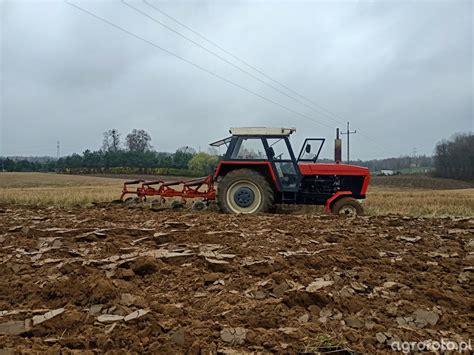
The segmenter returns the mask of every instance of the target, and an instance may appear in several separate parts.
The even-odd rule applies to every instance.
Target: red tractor
[[[130,181],[125,183],[121,198],[128,194],[136,194],[140,201],[148,196],[158,196],[164,200],[171,197],[179,197],[184,201],[190,198],[199,198],[206,203],[216,199],[221,211],[228,213],[251,213],[268,212],[277,204],[308,205],[324,205],[327,212],[346,215],[359,215],[363,213],[363,208],[357,200],[365,198],[370,178],[369,170],[367,168],[337,163],[326,164],[316,163],[325,140],[324,138],[306,138],[297,158],[294,153],[288,137],[296,130],[292,128],[268,128],[252,127],[250,128],[230,128],[231,136],[210,144],[215,147],[226,145],[227,151],[212,175],[199,179],[171,182],[157,181]],[[135,190],[128,190],[127,186],[139,183],[143,184]],[[198,209],[205,207],[203,201],[193,205]]]

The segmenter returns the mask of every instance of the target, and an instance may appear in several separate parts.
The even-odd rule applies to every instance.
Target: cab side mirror
[[[305,148],[305,152],[309,154],[311,151],[311,145],[309,144],[307,144]]]

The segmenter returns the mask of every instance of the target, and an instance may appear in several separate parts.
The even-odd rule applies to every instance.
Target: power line
[[[190,38],[184,35],[180,32],[176,30],[162,22],[138,8],[128,3],[124,0],[121,0],[122,3],[127,6],[158,24],[188,41],[224,62],[252,78],[276,91],[313,111],[314,111],[327,118],[337,122],[337,120],[323,112],[314,108],[302,101],[290,95],[282,90],[267,82],[257,77],[257,76],[233,63],[215,52],[207,48]],[[156,10],[157,8],[145,1],[146,4]]]
[[[292,93],[305,100],[315,106],[332,115],[335,119],[341,123],[345,122],[334,113],[294,90],[257,68],[236,55],[230,52],[218,44],[214,42],[198,32],[154,5],[147,1],[148,0],[143,0],[144,3],[155,10],[188,30],[203,40],[209,43],[220,50],[241,63],[252,69],[256,72],[273,82],[279,85],[287,90]]]
[[[333,112],[325,108],[273,78],[259,69],[227,50],[218,44],[212,41],[192,28],[152,4],[146,0],[141,0],[147,5],[155,10],[191,32],[203,40],[214,46],[241,63],[252,69],[261,75],[315,106],[332,115],[330,116],[323,112],[310,106],[262,80],[219,55],[179,32],[139,9],[131,5],[124,0],[120,0],[126,5],[174,33],[187,40],[242,72],[243,72],[256,80],[270,87],[280,93],[288,97],[310,109],[336,122],[345,123],[345,121]],[[372,138],[362,132],[358,132],[362,135],[368,138],[370,142],[379,148],[390,154],[384,147],[380,145]]]
[[[66,0],[67,4],[87,14],[92,17],[113,27],[125,33],[158,49],[170,55],[207,73],[249,93],[275,105],[301,117],[305,118],[328,128],[332,129],[334,128],[313,118],[290,108],[255,92],[241,85],[218,74],[195,63],[156,44],[138,35],[95,14],[81,7]]]

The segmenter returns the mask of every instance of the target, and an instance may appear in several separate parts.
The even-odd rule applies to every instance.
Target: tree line
[[[436,145],[434,158],[435,166],[435,175],[439,177],[467,180],[474,180],[474,133],[466,133],[464,134],[458,134],[454,136],[449,140],[443,140]]]
[[[34,161],[23,159],[0,158],[1,167],[7,171],[45,171],[81,174],[120,173],[127,174],[187,175],[192,176],[205,175],[213,171],[219,160],[217,155],[202,152],[198,153],[193,149],[187,146],[177,149],[175,153],[156,152],[151,145],[151,137],[146,131],[134,129],[125,138],[123,142],[120,133],[114,128],[103,133],[102,148],[95,151],[87,150],[80,154],[74,154],[57,159],[45,161]]]
[[[220,159],[216,152],[206,153],[202,152],[198,153],[192,148],[186,146],[178,149],[173,153],[158,152],[153,149],[150,136],[146,131],[134,129],[122,141],[120,132],[114,128],[103,133],[102,148],[95,151],[87,150],[80,154],[74,154],[57,159],[24,159],[0,158],[0,169],[8,171],[51,171],[84,174],[115,173],[132,174],[180,175],[199,176],[211,173]],[[443,140],[436,145],[434,157],[422,155],[370,160],[366,161],[351,161],[352,164],[368,167],[370,171],[379,171],[385,169],[395,170],[416,167],[435,167],[434,175],[441,177],[468,180],[474,180],[474,135],[470,133],[456,135],[449,140]],[[322,160],[319,162],[329,162],[329,160]]]

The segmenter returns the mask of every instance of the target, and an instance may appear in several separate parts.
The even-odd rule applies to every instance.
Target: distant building
[[[394,170],[384,169],[380,171],[380,174],[382,175],[391,176],[389,175],[394,175],[395,171],[394,173]]]

